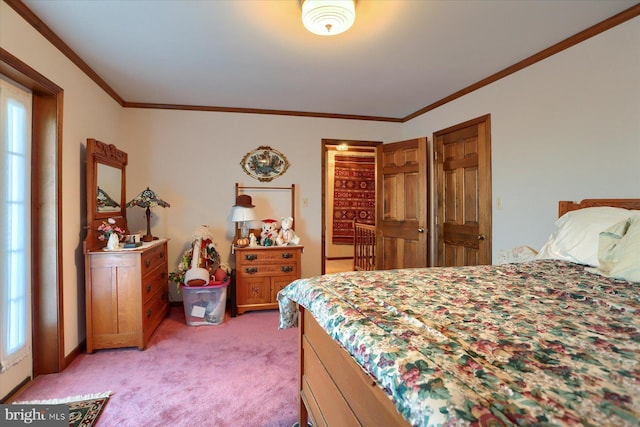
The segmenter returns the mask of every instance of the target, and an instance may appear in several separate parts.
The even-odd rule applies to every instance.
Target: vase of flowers
[[[102,241],[107,241],[106,250],[115,250],[119,248],[119,243],[121,239],[124,234],[124,230],[116,225],[116,221],[112,218],[108,218],[108,221],[103,221],[101,225],[97,228],[98,234],[98,239]]]

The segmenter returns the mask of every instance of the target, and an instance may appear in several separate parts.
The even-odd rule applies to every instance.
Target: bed
[[[560,202],[560,220],[541,252],[551,253],[572,237],[561,234],[570,226],[590,233],[581,243],[602,258],[598,265],[567,260],[586,255],[574,252],[578,246],[571,244],[565,256],[543,257],[529,262],[487,266],[348,272],[297,280],[279,292],[281,327],[300,326],[299,400],[300,404],[299,425],[328,426],[368,425],[373,426],[556,425],[639,426],[640,408],[640,281],[609,277],[616,267],[601,257],[619,250],[638,240],[640,227],[640,199],[589,199],[580,203]],[[616,214],[629,214],[626,220],[604,222],[584,225],[574,218],[581,217],[601,206],[615,206]],[[640,247],[635,246],[622,257],[631,268],[640,268]],[[602,252],[603,236],[618,239],[608,252]]]

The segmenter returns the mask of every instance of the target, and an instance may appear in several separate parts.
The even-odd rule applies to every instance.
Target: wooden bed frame
[[[344,349],[334,341],[305,309],[300,306],[299,327],[299,356],[299,427],[307,427],[309,420],[314,427],[335,426],[345,427],[350,426],[409,426],[408,422],[399,414],[392,402],[384,392],[368,374],[364,372]],[[640,199],[585,199],[579,203],[564,201],[559,201],[559,217],[567,212],[588,207],[603,206],[611,206],[629,209],[640,210]]]
[[[640,210],[640,199],[584,199],[579,203],[568,201],[559,201],[559,217],[570,211],[591,207],[608,206],[613,207],[617,207],[634,210]]]

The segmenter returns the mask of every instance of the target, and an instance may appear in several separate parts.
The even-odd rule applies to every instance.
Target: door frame
[[[326,270],[326,229],[328,221],[326,217],[327,207],[327,193],[328,153],[331,148],[341,144],[345,144],[351,147],[370,147],[375,148],[382,145],[382,141],[347,140],[345,139],[327,139],[323,138],[321,141],[321,148],[322,152],[321,161],[321,219],[321,274],[324,275]],[[377,167],[378,159],[376,154],[375,158],[376,166],[376,184],[377,182]],[[379,190],[376,187],[376,192]]]
[[[65,361],[64,346],[63,301],[61,278],[62,274],[62,228],[61,224],[62,212],[61,196],[62,144],[62,131],[63,89],[5,50],[0,48],[0,73],[32,90],[33,101],[32,114],[32,225],[32,327],[33,379],[39,375],[60,372],[65,368],[72,357]]]

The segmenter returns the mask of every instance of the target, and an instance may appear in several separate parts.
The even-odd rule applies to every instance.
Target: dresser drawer
[[[243,280],[246,278],[254,276],[270,276],[287,274],[288,275],[299,275],[299,264],[295,262],[285,262],[287,263],[269,264],[261,264],[257,263],[253,264],[238,266],[237,273],[238,277]]]
[[[166,269],[164,265],[163,265],[150,272],[144,275],[142,279],[142,300],[144,304],[151,299],[158,291],[166,290],[168,281],[167,280],[167,274]]]
[[[295,250],[284,248],[273,248],[275,249],[265,250],[266,249],[251,251],[245,251],[239,252],[236,258],[236,266],[239,270],[243,266],[248,266],[254,264],[286,263],[292,261],[299,262],[299,250]]]
[[[163,290],[153,295],[153,296],[149,301],[144,304],[142,312],[143,330],[146,331],[153,332],[156,326],[166,315],[168,307],[168,290]]]
[[[145,251],[142,255],[141,264],[142,272],[143,276],[154,269],[158,266],[166,263],[166,244],[162,244],[154,247],[149,250]]]

